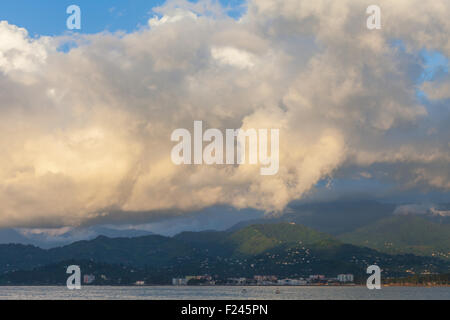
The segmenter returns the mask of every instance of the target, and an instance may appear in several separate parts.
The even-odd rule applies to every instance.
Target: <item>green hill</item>
[[[235,244],[237,253],[248,255],[260,254],[266,251],[281,245],[292,245],[296,244],[301,245],[317,245],[321,242],[328,241],[332,241],[332,237],[326,234],[315,231],[307,227],[300,225],[288,223],[280,223],[278,224],[266,224],[250,226],[235,232],[230,236],[231,243]]]
[[[364,246],[388,253],[393,254],[397,254],[410,253],[425,256],[432,256],[446,259],[450,259],[450,225],[446,224],[438,224],[417,216],[393,216],[373,223],[349,233],[338,236],[341,241],[355,245]]]
[[[408,254],[394,255],[367,248],[367,243],[362,246],[344,243],[327,234],[319,232],[304,226],[290,223],[275,224],[253,225],[234,232],[186,232],[173,237],[168,237],[153,235],[134,238],[110,238],[102,236],[90,241],[79,241],[67,246],[45,250],[31,246],[15,245],[0,245],[0,284],[43,284],[60,283],[66,276],[63,267],[70,261],[83,263],[84,268],[100,274],[107,274],[108,282],[100,284],[134,283],[131,280],[143,277],[152,283],[167,284],[172,277],[207,274],[214,275],[222,279],[239,276],[250,277],[257,275],[276,275],[282,277],[303,277],[313,274],[324,274],[330,276],[335,276],[340,273],[352,273],[359,276],[365,276],[365,271],[368,265],[375,264],[382,266],[385,275],[395,277],[408,275],[412,271],[418,274],[426,272],[436,273],[449,272],[450,261],[431,257]],[[433,228],[422,236],[424,244],[430,242],[429,233],[434,233],[433,244],[440,243],[445,233],[433,224]],[[424,232],[424,221],[413,219],[405,229],[405,238],[409,231]],[[386,232],[386,221],[379,227]],[[101,272],[95,268],[101,268]]]

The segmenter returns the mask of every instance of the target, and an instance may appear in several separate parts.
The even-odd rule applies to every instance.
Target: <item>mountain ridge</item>
[[[344,242],[350,243],[355,245],[364,246],[384,252],[392,254],[410,253],[418,255],[429,256],[438,256],[446,259],[450,258],[450,224],[438,224],[419,216],[407,215],[397,215],[389,217],[358,229],[352,232],[341,235],[337,237]]]
[[[176,277],[194,274],[214,274],[222,277],[251,276],[258,274],[274,274],[285,277],[296,277],[319,273],[320,274],[335,275],[339,273],[351,273],[363,275],[367,266],[373,264],[378,264],[382,266],[385,274],[393,276],[406,276],[409,269],[419,273],[426,272],[441,273],[449,270],[450,262],[435,258],[410,255],[392,255],[367,248],[345,243],[330,235],[316,231],[301,225],[281,223],[269,225],[255,225],[233,232],[202,232],[182,233],[174,237],[152,235],[134,238],[109,238],[101,235],[92,240],[78,241],[66,246],[49,249],[42,249],[27,245],[0,245],[0,275],[0,283],[11,283],[12,279],[17,279],[17,273],[21,274],[27,279],[34,279],[29,273],[47,271],[47,266],[60,265],[65,261],[80,261],[109,266],[108,269],[125,268],[130,274],[134,270],[141,270],[151,279],[155,279],[155,274]],[[53,277],[49,271],[46,277]]]

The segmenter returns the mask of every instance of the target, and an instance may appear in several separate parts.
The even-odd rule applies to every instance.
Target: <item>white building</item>
[[[354,281],[354,277],[353,274],[340,274],[337,276],[337,280],[340,282],[352,282]]]
[[[309,278],[310,281],[315,280],[325,280],[325,275],[310,275]]]
[[[187,285],[188,280],[185,278],[173,278],[172,281],[172,285],[177,286],[183,285]]]
[[[247,278],[243,277],[239,278],[228,278],[228,281],[234,284],[241,285],[246,284],[247,280]]]

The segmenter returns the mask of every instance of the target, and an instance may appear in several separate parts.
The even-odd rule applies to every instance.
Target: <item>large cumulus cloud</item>
[[[66,226],[77,225],[112,215],[126,220],[134,212],[150,216],[198,209],[217,204],[226,204],[240,208],[251,207],[271,212],[281,211],[291,200],[300,198],[319,181],[346,167],[370,168],[382,163],[385,177],[403,187],[437,188],[448,192],[450,187],[448,128],[441,121],[449,118],[448,105],[440,108],[438,120],[430,119],[428,107],[421,104],[416,91],[423,90],[433,101],[448,98],[445,89],[449,83],[416,83],[423,68],[418,52],[425,48],[450,56],[450,4],[443,0],[426,3],[418,0],[398,1],[377,1],[382,9],[382,30],[370,31],[365,26],[367,1],[295,0],[259,0],[248,2],[248,12],[238,21],[228,18],[218,6],[208,2],[190,3],[174,0],[155,10],[161,15],[150,18],[148,26],[129,34],[100,34],[31,39],[25,30],[4,22],[0,23],[0,188],[0,226]],[[192,128],[193,120],[203,120],[205,126],[215,128],[280,128],[280,170],[276,176],[260,176],[258,166],[175,166],[170,159],[171,148],[170,133],[177,128]],[[77,42],[77,46],[68,52],[57,51],[58,46],[69,40]],[[395,45],[394,41],[402,41],[404,50]]]

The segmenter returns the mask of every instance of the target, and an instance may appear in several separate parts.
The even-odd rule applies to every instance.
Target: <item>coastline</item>
[[[230,287],[243,288],[262,288],[266,287],[289,288],[313,288],[317,287],[324,288],[328,287],[333,288],[340,287],[338,288],[347,287],[351,288],[358,287],[367,287],[363,284],[332,285],[316,285],[312,284],[306,285],[276,285],[278,284],[270,285],[187,285],[183,286],[165,285],[153,285],[148,285],[84,285],[81,287],[102,287],[106,288],[110,287],[137,288],[156,288],[160,287],[169,288],[200,288],[223,287],[232,288]],[[385,287],[427,287],[431,288],[440,287],[450,287],[450,284],[435,284],[431,285],[427,284],[403,284],[388,283],[382,284],[382,288]],[[31,285],[21,284],[19,285],[0,285],[0,288],[15,287],[15,288],[22,287],[55,287],[62,288],[67,286],[61,285],[35,284]]]

